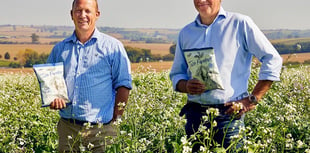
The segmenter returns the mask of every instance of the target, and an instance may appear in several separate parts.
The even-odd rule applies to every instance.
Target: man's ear
[[[96,14],[97,18],[99,18],[101,13],[100,14],[100,10],[99,12],[98,10]]]
[[[73,19],[73,11],[71,9],[70,13],[72,21]]]

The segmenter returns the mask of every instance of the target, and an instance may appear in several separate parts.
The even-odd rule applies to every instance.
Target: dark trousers
[[[225,115],[225,111],[229,108],[226,108],[223,104],[221,105],[203,105],[203,106],[197,103],[189,102],[189,103],[185,105],[180,114],[181,116],[186,115],[187,122],[185,126],[186,133],[188,138],[195,133],[197,133],[199,127],[202,122],[202,116],[207,115],[206,112],[209,108],[215,108],[219,109],[219,116],[215,117],[214,119],[217,123],[217,125],[212,129],[215,133],[213,140],[219,144],[225,148],[229,147],[229,144],[230,146],[232,139],[231,135],[232,136],[239,134],[240,127],[244,127],[243,117],[240,119],[233,118],[233,117],[229,115]],[[197,144],[193,146],[193,152],[198,152],[201,145],[202,144]],[[211,123],[207,122],[203,124],[209,129],[211,128]],[[239,142],[237,146],[238,147],[242,146],[242,142]],[[222,145],[222,141],[223,142],[223,146]]]

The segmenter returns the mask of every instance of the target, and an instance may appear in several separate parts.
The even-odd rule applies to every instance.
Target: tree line
[[[174,55],[176,46],[174,43],[169,49],[169,54],[162,56],[158,54],[152,54],[150,49],[146,49],[127,46],[125,46],[129,60],[133,63],[145,62],[162,61],[171,61],[174,59]],[[49,54],[45,53],[43,53],[39,54],[39,53],[31,49],[27,49],[23,51],[20,51],[17,56],[18,57],[13,57],[15,62],[11,62],[10,67],[31,67],[35,64],[40,64],[45,63],[47,59]],[[302,43],[297,43],[292,45],[288,45],[281,43],[275,43],[273,44],[274,46],[280,54],[286,54],[301,53],[310,52],[310,42],[300,42]],[[0,55],[0,60],[3,58],[7,60],[11,58],[9,53],[7,51],[4,55]]]
[[[35,64],[41,64],[45,63],[49,55],[50,54],[44,53],[39,54],[39,53],[31,49],[24,49],[26,50],[19,51],[19,52],[15,58],[14,56],[14,62],[11,62],[9,65],[9,67],[15,68],[24,67],[31,67]],[[11,59],[10,55],[7,51],[4,55],[4,59],[9,60]],[[0,60],[2,57],[2,55],[0,55]]]
[[[31,67],[35,64],[41,64],[45,63],[49,55],[50,54],[44,53],[39,54],[37,51],[30,49],[24,49],[26,50],[19,51],[19,52],[15,58],[14,56],[14,62],[9,63],[9,66],[14,68],[23,67]],[[128,46],[125,46],[129,60],[133,63],[145,62],[160,61],[160,60],[165,61],[172,61],[175,55],[171,54],[170,54],[162,56],[158,54],[152,54],[150,49],[137,48]],[[6,60],[10,60],[11,58],[9,52],[4,53],[4,59]],[[0,55],[0,60],[2,59],[2,55]]]
[[[310,52],[310,42],[299,42],[301,43],[296,43],[292,45],[289,45],[281,43],[275,43],[273,44],[274,46],[280,54],[284,54],[299,53],[303,53]]]

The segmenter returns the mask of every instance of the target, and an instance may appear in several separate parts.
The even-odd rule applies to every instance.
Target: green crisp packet
[[[220,89],[224,89],[221,78],[219,72],[215,57],[214,49],[210,47],[211,48],[204,48],[194,49],[184,50],[184,55],[193,79],[196,79],[204,83],[207,91],[208,90]]]

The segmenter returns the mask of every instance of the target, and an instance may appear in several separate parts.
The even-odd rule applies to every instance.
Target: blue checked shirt
[[[64,62],[64,76],[67,86],[69,99],[72,103],[72,105],[68,105],[65,109],[60,110],[60,116],[64,118],[70,118],[84,121],[106,123],[112,119],[113,115],[116,91],[117,88],[123,86],[130,89],[132,88],[131,84],[132,80],[131,76],[130,63],[128,59],[127,54],[121,42],[109,36],[101,33],[96,28],[91,38],[84,45],[78,41],[75,33],[70,37],[55,45],[47,61],[49,63]]]
[[[187,25],[180,31],[175,53],[175,57],[173,65],[171,69],[170,75],[175,91],[177,83],[181,80],[188,80],[192,78],[184,56],[184,50],[199,48],[213,47],[215,52],[216,61],[224,88],[224,90],[219,89],[206,91],[200,95],[188,95],[188,100],[191,101],[203,104],[222,104],[229,101],[237,100],[241,97],[247,96],[248,82],[250,74],[251,64],[253,56],[257,57],[262,63],[259,75],[259,80],[266,80],[279,81],[280,73],[282,65],[282,59],[271,43],[248,16],[242,15],[237,13],[227,12],[221,7],[218,15],[213,23],[208,26],[201,23],[199,14],[195,21]]]

